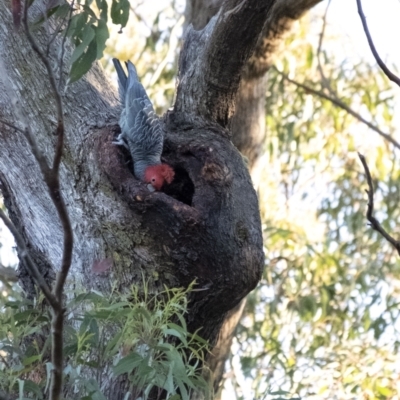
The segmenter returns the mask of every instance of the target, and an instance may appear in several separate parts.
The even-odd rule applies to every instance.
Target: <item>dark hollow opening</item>
[[[174,179],[171,184],[163,186],[163,192],[181,202],[190,206],[191,206],[195,188],[193,183],[185,169],[179,166],[173,166],[175,173]]]

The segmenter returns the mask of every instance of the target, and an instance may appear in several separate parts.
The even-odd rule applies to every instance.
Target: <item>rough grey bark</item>
[[[235,110],[235,102],[244,66],[255,48],[257,41],[275,1],[224,1],[218,13],[202,30],[196,30],[190,26],[186,32],[182,52],[180,57],[177,93],[174,111],[189,114],[196,110],[196,114],[202,118],[216,122],[222,126],[226,127]],[[247,46],[242,45],[247,42]]]
[[[276,58],[285,49],[282,49],[283,38],[291,30],[293,23],[307,11],[322,0],[277,0],[273,5],[263,28],[251,57],[246,63],[242,72],[240,85],[236,100],[236,109],[230,125],[233,141],[237,148],[248,158],[250,167],[254,166],[261,153],[262,143],[265,137],[265,124],[261,122],[265,119],[265,108],[266,74]],[[187,27],[192,24],[197,31],[203,29],[213,16],[217,14],[225,0],[192,0],[187,2],[185,13]]]
[[[308,10],[322,0],[281,0],[275,2],[264,26],[254,51],[244,67],[236,100],[236,109],[230,124],[233,143],[247,159],[250,170],[256,172],[258,159],[262,155],[263,143],[265,139],[265,96],[267,84],[267,73],[274,61],[283,50],[282,45],[284,37],[291,29],[294,21],[298,19]],[[213,357],[210,361],[211,370],[214,371],[214,387],[217,391],[222,378],[226,359],[230,352],[230,348],[236,327],[244,308],[244,301],[228,313],[221,329],[217,343],[213,352]],[[192,0],[187,2],[185,13],[185,26],[193,25],[194,29],[199,30],[203,29],[213,16],[217,14],[224,0]]]

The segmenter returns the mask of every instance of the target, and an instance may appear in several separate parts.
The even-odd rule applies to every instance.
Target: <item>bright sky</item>
[[[390,64],[396,64],[400,71],[400,53],[399,49],[400,29],[400,0],[362,0],[363,9],[367,19],[368,26],[378,52],[383,60],[387,61]],[[332,0],[331,3],[328,16],[328,28],[348,38],[352,45],[353,51],[365,58],[372,63],[373,58],[367,42],[357,10],[356,0]],[[324,1],[313,10],[320,12],[326,8],[327,1]]]

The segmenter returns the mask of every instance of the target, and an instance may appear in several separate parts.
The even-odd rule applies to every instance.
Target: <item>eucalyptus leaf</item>
[[[125,27],[128,21],[129,16],[130,6],[129,0],[112,0],[111,10],[111,14],[112,22],[117,25],[121,25],[121,27]]]
[[[72,64],[69,77],[69,82],[72,83],[78,80],[85,74],[89,71],[93,63],[96,59],[97,51],[97,45],[95,40],[92,40],[89,45],[85,53],[84,53]]]

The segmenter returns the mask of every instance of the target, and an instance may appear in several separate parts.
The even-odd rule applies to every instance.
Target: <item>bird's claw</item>
[[[127,149],[129,150],[128,144],[125,141],[122,136],[122,134],[119,134],[116,140],[111,142],[113,143],[112,144],[123,146]]]

